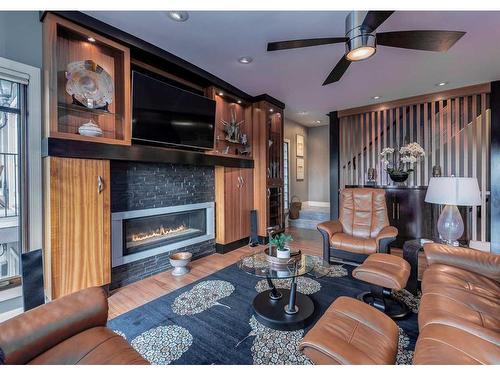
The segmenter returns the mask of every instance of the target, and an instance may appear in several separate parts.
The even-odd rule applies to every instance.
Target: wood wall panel
[[[453,90],[458,96],[442,94],[434,100],[412,103],[403,99],[400,106],[381,104],[377,107],[369,107],[370,111],[357,113],[353,110],[341,111],[345,115],[340,118],[340,188],[353,184],[366,184],[367,168],[376,167],[378,176],[377,183],[382,184],[392,183],[382,167],[380,153],[383,148],[388,147],[398,148],[410,142],[418,142],[426,152],[426,157],[415,164],[415,171],[406,183],[410,186],[426,186],[432,174],[432,167],[440,164],[443,176],[452,175],[477,178],[481,191],[481,206],[468,208],[468,238],[485,241],[490,237],[488,227],[489,185],[490,119],[489,85],[478,85],[476,94],[472,89]]]

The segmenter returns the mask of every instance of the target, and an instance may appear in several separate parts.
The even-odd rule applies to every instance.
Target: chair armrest
[[[342,224],[341,224],[339,220],[333,220],[329,221],[323,222],[317,225],[317,229],[321,232],[323,232],[327,233],[329,237],[330,237],[336,233],[340,233],[343,232]]]
[[[380,231],[376,238],[377,245],[378,247],[378,251],[381,253],[390,253],[390,245],[396,238],[398,234],[398,229],[392,226],[387,226]]]
[[[392,226],[387,226],[380,231],[376,238],[377,243],[378,242],[382,239],[389,238],[393,238],[397,237],[398,233],[398,229]]]
[[[486,253],[476,250],[460,247],[456,247],[443,244],[433,243],[424,244],[424,250],[428,264],[444,264],[467,270],[472,272],[477,273],[497,281],[500,281],[500,255]]]
[[[68,338],[93,327],[106,326],[108,314],[108,304],[106,294],[102,288],[95,287],[83,290],[58,299],[17,316],[0,324],[0,347],[4,350],[6,364],[24,364]]]

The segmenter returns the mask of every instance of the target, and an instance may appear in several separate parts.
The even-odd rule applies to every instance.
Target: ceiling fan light
[[[364,46],[352,50],[347,53],[346,58],[351,61],[359,61],[367,59],[373,55],[376,51],[377,50],[373,47],[369,46]]]

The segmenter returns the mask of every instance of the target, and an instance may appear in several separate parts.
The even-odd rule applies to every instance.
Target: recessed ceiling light
[[[373,96],[372,99],[377,100],[381,98],[380,96]]]
[[[168,14],[169,18],[177,22],[184,22],[188,20],[189,16],[189,14],[185,11],[169,11]]]
[[[274,112],[273,108],[271,108],[270,107],[269,112]]]
[[[88,37],[87,39],[88,41],[93,43],[97,41],[92,37]]]
[[[219,97],[220,96],[224,96],[224,93],[222,92],[218,92]]]
[[[242,101],[241,100],[237,100],[238,105],[239,104],[242,104]]]
[[[308,115],[308,112],[306,111],[302,111],[298,112],[298,114],[299,115],[303,116]]]
[[[316,120],[315,122],[316,124],[320,124],[321,122],[321,120]]]
[[[448,84],[448,82],[440,82],[435,85],[437,86],[444,86]]]
[[[248,56],[243,56],[238,59],[238,63],[239,62],[242,64],[250,64],[253,60],[253,58]]]

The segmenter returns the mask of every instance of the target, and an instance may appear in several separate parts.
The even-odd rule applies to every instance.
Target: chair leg
[[[393,319],[402,319],[406,317],[409,313],[409,309],[407,305],[402,301],[398,300],[393,297],[390,289],[377,286],[372,286],[370,292],[365,292],[358,295],[358,299],[374,307],[383,312],[387,315]]]

